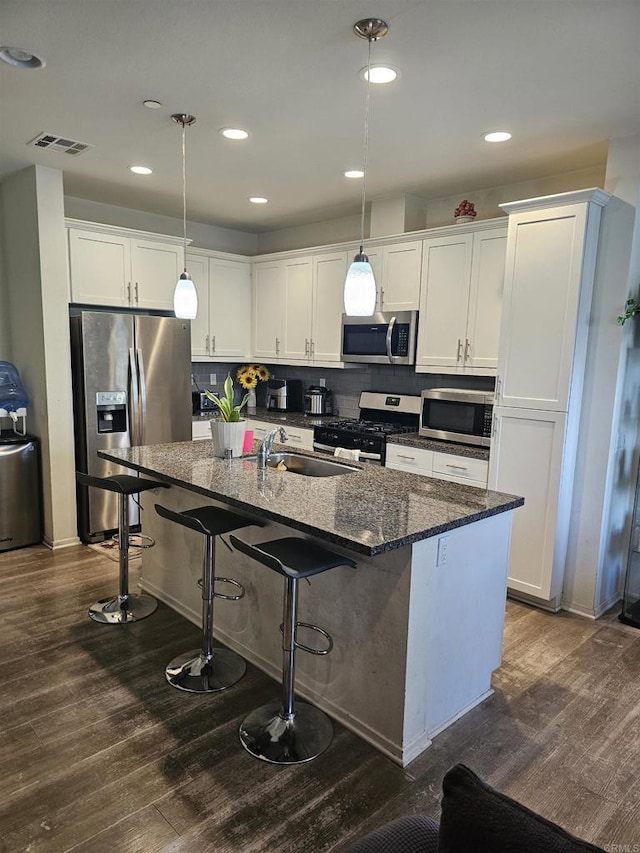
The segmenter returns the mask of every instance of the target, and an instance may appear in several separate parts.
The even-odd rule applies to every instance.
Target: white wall
[[[638,424],[640,420],[640,357],[638,328],[634,320],[622,328],[615,322],[630,292],[637,295],[640,280],[639,247],[640,217],[637,210],[640,197],[640,137],[610,143],[605,189],[622,197],[613,197],[603,211],[593,297],[572,511],[562,606],[582,613],[598,616],[617,601],[626,563],[637,464]]]
[[[11,360],[16,364],[31,400],[28,412],[28,430],[40,439],[42,457],[45,541],[54,547],[60,547],[77,541],[75,502],[74,460],[68,310],[69,291],[66,240],[64,224],[62,175],[60,171],[40,166],[33,166],[8,176],[0,187],[0,200],[3,216],[2,240],[8,288],[8,317],[11,329]]]
[[[0,360],[11,361],[11,341],[9,317],[8,288],[4,257],[3,245],[1,236],[3,219],[0,207]]]
[[[66,217],[158,233],[183,237],[183,220],[152,213],[67,196],[64,200]],[[190,246],[247,255],[257,254],[257,239],[256,234],[194,222],[187,221],[187,237],[192,240]]]

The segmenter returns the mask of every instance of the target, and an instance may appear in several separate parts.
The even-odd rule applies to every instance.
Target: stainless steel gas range
[[[359,402],[360,414],[359,418],[338,420],[314,427],[314,450],[334,454],[336,448],[358,450],[360,459],[374,462],[384,465],[386,456],[386,442],[388,437],[393,435],[418,431],[419,427],[421,400],[419,396],[367,391],[361,393]]]

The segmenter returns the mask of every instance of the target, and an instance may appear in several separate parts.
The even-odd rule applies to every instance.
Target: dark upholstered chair
[[[448,771],[443,780],[442,816],[439,824],[430,818],[418,815],[406,816],[373,831],[350,847],[348,853],[590,853],[605,853],[602,849],[579,839],[515,801],[495,790],[481,780],[466,766],[459,764]]]

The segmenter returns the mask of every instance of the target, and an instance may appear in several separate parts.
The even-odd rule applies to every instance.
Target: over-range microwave
[[[439,388],[423,390],[421,394],[422,402],[419,430],[421,436],[480,446],[490,446],[491,440],[494,396],[492,392],[463,389]]]
[[[350,363],[370,363],[404,365],[415,365],[415,358],[418,315],[418,311],[400,311],[398,312],[378,312],[366,318],[342,314],[342,327],[341,360]]]

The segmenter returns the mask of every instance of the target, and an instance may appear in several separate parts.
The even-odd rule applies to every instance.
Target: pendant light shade
[[[185,133],[186,127],[195,123],[196,118],[191,115],[181,113],[171,115],[173,120],[182,125],[182,172],[183,206],[183,272],[178,279],[174,292],[174,312],[176,317],[186,319],[195,319],[198,311],[198,298],[196,288],[187,271],[186,264],[187,241],[186,226],[186,147]]]
[[[376,298],[376,286],[373,271],[367,256],[360,252],[355,257],[347,273],[344,290],[344,306],[346,314],[352,316],[370,316],[375,312]]]
[[[376,303],[376,284],[372,268],[364,251],[364,225],[366,198],[366,186],[368,154],[370,95],[371,43],[383,37],[388,32],[388,25],[380,19],[364,19],[354,24],[354,32],[358,37],[368,39],[367,90],[364,129],[364,149],[361,206],[361,228],[359,252],[355,256],[346,276],[344,288],[344,307],[346,315],[357,316],[370,316],[374,314]]]

